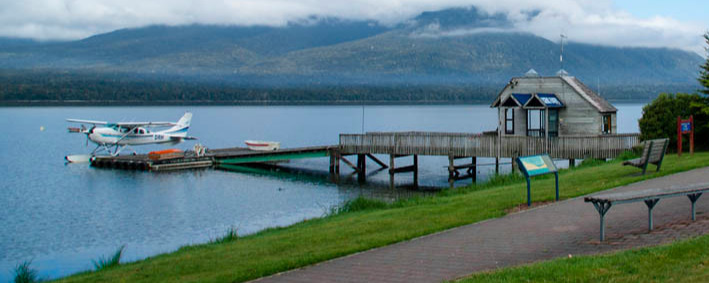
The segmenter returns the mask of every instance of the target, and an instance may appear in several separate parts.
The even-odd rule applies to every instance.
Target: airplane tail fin
[[[173,127],[165,131],[165,133],[172,134],[172,135],[186,137],[191,121],[192,117],[192,113],[190,112],[186,112]]]

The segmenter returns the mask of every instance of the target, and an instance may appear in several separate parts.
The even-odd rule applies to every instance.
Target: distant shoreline
[[[242,101],[238,100],[232,101],[146,101],[131,100],[127,101],[103,100],[93,100],[89,101],[79,100],[16,100],[12,101],[0,101],[0,107],[45,107],[68,106],[84,106],[88,107],[103,106],[315,106],[320,105],[347,106],[370,105],[374,106],[379,105],[457,105],[462,103],[467,104],[489,104],[492,100],[435,100],[413,101],[396,101],[378,100],[356,101],[332,101],[314,100],[292,101],[275,101],[271,100],[257,101]],[[641,99],[608,99],[612,103],[647,103],[651,100]]]

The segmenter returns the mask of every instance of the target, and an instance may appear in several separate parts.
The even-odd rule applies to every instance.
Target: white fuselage
[[[82,124],[82,128],[70,128],[69,132],[81,133],[86,134],[87,139],[98,145],[91,155],[93,155],[100,150],[109,152],[111,155],[116,156],[125,148],[129,146],[168,143],[176,144],[186,140],[193,140],[197,138],[187,136],[187,132],[191,123],[192,113],[186,112],[176,123],[168,122],[127,122],[109,123],[104,121],[73,119],[66,119],[70,122]],[[147,129],[149,127],[171,127],[167,129],[154,132]],[[92,124],[92,128],[86,129],[83,124]]]
[[[93,142],[100,145],[139,145],[165,143],[179,143],[186,136],[187,128],[175,130],[168,130],[155,132],[151,132],[143,127],[137,127],[128,133],[126,132],[130,129],[118,127],[97,127],[87,132],[88,138]]]

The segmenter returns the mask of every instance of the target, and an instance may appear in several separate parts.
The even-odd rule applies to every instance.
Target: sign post
[[[693,155],[694,151],[694,130],[693,115],[690,115],[689,119],[682,120],[680,116],[677,117],[677,136],[678,134],[677,142],[678,156],[681,156],[682,152],[682,138],[683,134],[689,134],[690,136],[689,144],[690,148],[690,154]]]
[[[518,166],[525,176],[527,183],[527,202],[528,206],[531,206],[531,177],[534,176],[555,173],[556,196],[555,198],[557,202],[559,199],[558,170],[548,154],[544,154],[542,155],[537,155],[518,157],[516,160],[519,166]]]

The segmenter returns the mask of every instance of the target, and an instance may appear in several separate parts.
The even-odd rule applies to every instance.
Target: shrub
[[[341,205],[333,208],[330,212],[330,215],[335,215],[347,212],[352,212],[368,210],[375,209],[381,209],[389,207],[386,202],[374,199],[365,198],[365,197],[360,196],[356,198],[348,201],[347,201]]]
[[[15,275],[14,280],[15,283],[28,283],[38,282],[42,281],[38,278],[36,270],[30,267],[32,261],[25,261],[16,266],[14,270]]]
[[[222,243],[234,241],[238,239],[239,237],[238,233],[238,229],[234,227],[231,227],[226,233],[223,237],[219,237],[210,242],[215,243]]]
[[[672,94],[662,93],[654,100],[643,108],[643,113],[642,117],[639,121],[639,126],[641,134],[639,139],[646,140],[660,138],[670,138],[670,149],[675,149],[677,145],[677,117],[680,116],[684,119],[694,114],[695,130],[695,146],[701,146],[705,143],[697,142],[709,139],[709,103],[708,99],[697,94]]]
[[[120,260],[125,246],[121,246],[113,255],[112,257],[107,257],[101,256],[98,260],[94,261],[93,262],[94,266],[97,272],[98,271],[114,267],[119,265],[120,264]]]

